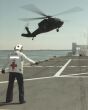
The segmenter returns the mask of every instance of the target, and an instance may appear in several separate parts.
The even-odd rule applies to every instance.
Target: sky
[[[22,44],[25,50],[34,50],[47,49],[62,50],[71,49],[72,47],[72,43],[75,42],[78,44],[82,44],[83,45],[87,44],[88,34],[88,0],[48,0],[0,0],[0,50],[6,49],[5,50],[13,49],[13,47],[17,44]],[[41,16],[37,14],[30,11],[27,11],[21,7],[29,4],[33,4],[37,6],[40,10],[49,15],[54,15],[61,12],[72,8],[77,6],[78,7],[82,8],[82,11],[68,14],[65,14],[57,16],[55,17],[59,18],[64,21],[64,25],[59,29],[59,32],[55,32],[57,31],[55,30],[45,33],[37,35],[37,37],[32,40],[31,38],[27,38],[21,37],[21,36],[22,33],[26,33],[25,28],[26,25],[28,25],[31,32],[32,32],[38,28],[38,24],[41,20],[32,21],[26,22],[21,21],[20,18],[28,18],[35,17],[39,17]]]

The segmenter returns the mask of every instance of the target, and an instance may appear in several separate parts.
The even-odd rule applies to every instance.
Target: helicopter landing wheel
[[[34,37],[31,39],[34,40]]]
[[[56,31],[59,32],[59,29],[57,27]]]

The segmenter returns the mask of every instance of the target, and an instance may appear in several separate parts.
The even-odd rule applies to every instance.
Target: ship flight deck
[[[16,82],[14,84],[14,95],[13,102],[8,104],[5,103],[6,93],[8,82],[8,73],[4,74],[6,75],[0,74],[0,110],[42,110],[88,110],[88,68],[88,57],[86,56],[82,57],[84,56],[63,56],[61,57],[54,57],[44,61],[39,61],[41,62],[37,65],[34,65],[30,66],[29,64],[25,64],[24,67],[24,81],[25,93],[25,97],[26,103],[24,104],[19,104],[19,100],[18,97],[19,95],[18,90],[18,86]]]

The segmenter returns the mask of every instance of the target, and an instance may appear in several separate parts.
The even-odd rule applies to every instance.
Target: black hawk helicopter
[[[65,22],[61,20],[61,19],[53,17],[54,16],[60,15],[73,12],[77,12],[83,10],[79,7],[75,7],[70,9],[57,14],[52,16],[47,15],[41,11],[40,11],[39,7],[38,9],[35,5],[28,5],[21,7],[27,10],[29,10],[42,16],[43,17],[33,18],[23,18],[20,20],[27,21],[33,20],[44,19],[39,23],[38,24],[38,29],[37,29],[33,32],[31,33],[27,25],[25,28],[27,32],[25,35],[25,33],[21,34],[21,36],[26,37],[32,37],[32,41],[34,38],[34,36],[35,38],[37,34],[38,36],[38,34],[48,32],[54,30],[55,28],[57,32],[59,32],[59,28],[61,28],[64,23]]]

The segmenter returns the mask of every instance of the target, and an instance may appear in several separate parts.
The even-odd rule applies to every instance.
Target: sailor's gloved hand
[[[3,69],[1,70],[2,74],[5,74],[5,69]]]

